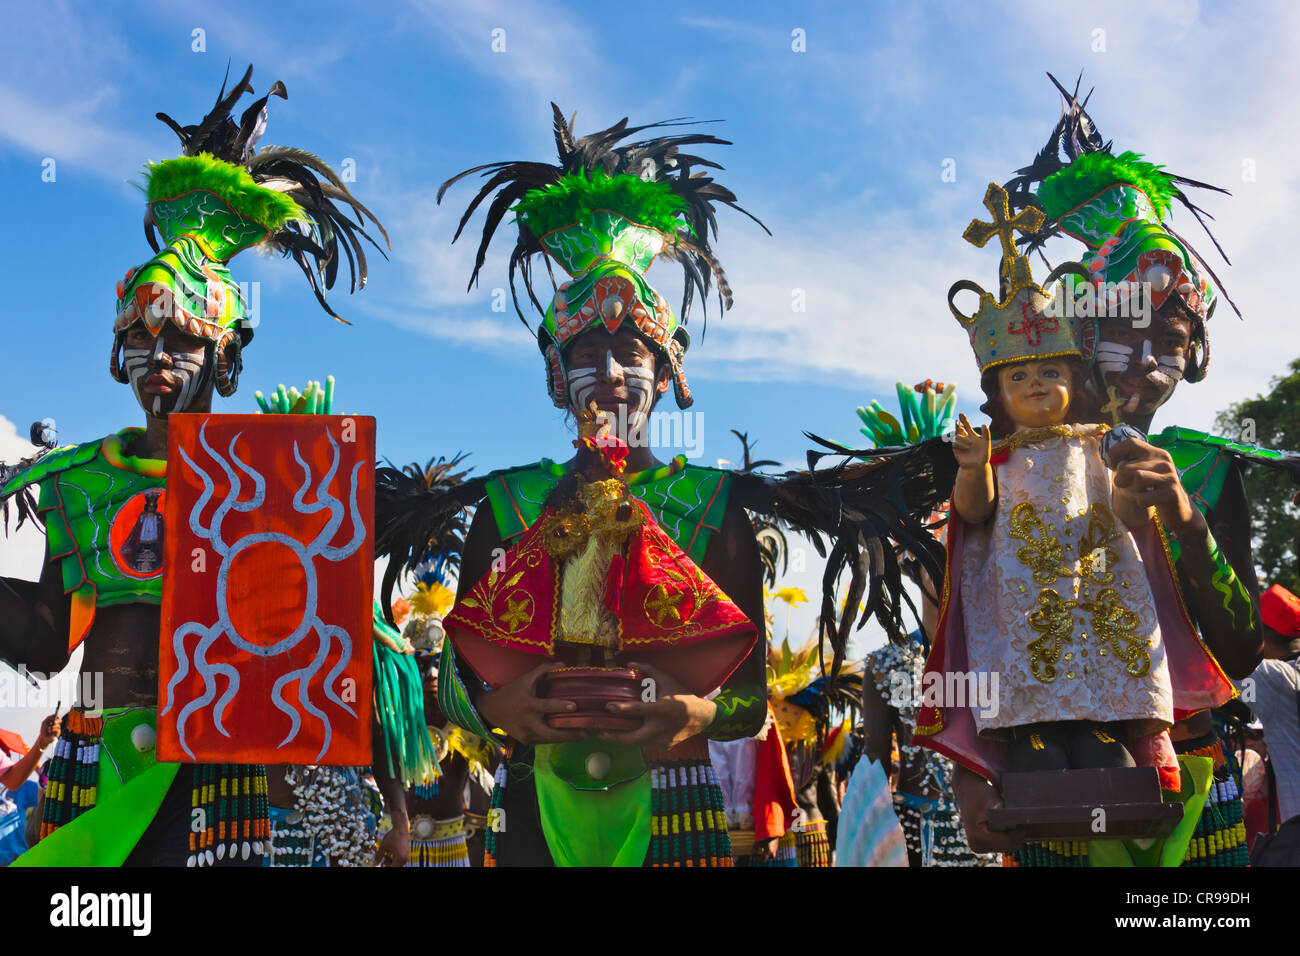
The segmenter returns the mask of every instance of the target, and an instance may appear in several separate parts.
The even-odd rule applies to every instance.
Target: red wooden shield
[[[164,522],[166,527],[159,676],[158,758],[162,761],[363,765],[371,764],[374,418],[364,416],[179,414],[170,416]]]

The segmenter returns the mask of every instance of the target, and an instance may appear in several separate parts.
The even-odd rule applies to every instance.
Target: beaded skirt
[[[410,851],[406,867],[470,867],[463,816],[444,820],[435,820],[427,815],[418,815],[411,820]]]
[[[262,765],[183,765],[174,786],[189,786],[193,819],[199,822],[200,829],[187,828],[186,862],[187,866],[242,865],[263,853],[269,832],[266,772]],[[102,747],[103,717],[89,717],[74,708],[64,720],[50,765],[39,833],[42,839],[96,807],[102,762],[108,761],[109,773],[113,772],[110,754]]]
[[[811,820],[797,825],[794,829],[796,847],[797,863],[798,867],[831,867],[831,849],[827,832],[826,820]]]

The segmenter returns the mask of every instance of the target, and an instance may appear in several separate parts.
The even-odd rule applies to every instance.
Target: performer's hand
[[[407,864],[409,857],[409,825],[406,820],[394,821],[393,828],[383,837],[376,852],[374,865],[380,867],[403,867]]]
[[[43,750],[58,737],[61,729],[61,719],[57,713],[47,716],[43,721],[34,747],[39,750]]]
[[[632,662],[631,667],[645,677],[653,680],[653,699],[647,702],[611,702],[605,706],[609,712],[621,715],[641,717],[643,721],[642,727],[627,731],[602,731],[597,736],[615,743],[653,749],[667,749],[705,731],[713,720],[716,713],[716,704],[712,701],[689,694],[683,686],[671,676],[649,665]]]
[[[968,844],[975,853],[1011,852],[1017,849],[1025,842],[1026,835],[1018,829],[1004,832],[995,832],[988,829],[988,812],[1003,807],[1002,798],[994,787],[984,777],[955,764],[953,776],[953,790],[958,806]]]
[[[772,837],[764,840],[756,840],[754,846],[755,853],[759,862],[769,862],[775,860],[780,837]]]
[[[559,730],[551,727],[544,721],[547,714],[573,712],[577,707],[572,701],[538,697],[537,684],[543,675],[555,668],[563,666],[557,662],[546,661],[535,669],[507,684],[480,694],[475,702],[476,707],[490,728],[499,728],[521,743],[530,745],[576,741],[584,738],[584,732],[576,730]]]
[[[1174,536],[1179,538],[1206,533],[1208,529],[1203,517],[1187,495],[1171,456],[1164,450],[1134,437],[1117,444],[1109,451],[1108,463],[1114,471],[1114,504],[1120,514],[1139,515],[1154,506],[1162,523]]]
[[[991,457],[991,433],[986,425],[977,429],[972,427],[963,413],[958,419],[952,444],[954,456],[960,468],[969,469],[979,469],[989,464]]]

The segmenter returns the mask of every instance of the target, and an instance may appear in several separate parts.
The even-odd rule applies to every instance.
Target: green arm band
[[[760,731],[766,718],[767,702],[763,687],[751,684],[743,684],[733,687],[723,688],[713,700],[717,707],[715,716],[705,732],[709,739],[722,741],[739,739],[753,736]]]
[[[487,740],[503,745],[506,739],[502,734],[493,734],[473,705],[469,691],[460,673],[450,640],[444,640],[438,672],[438,696],[439,706],[444,716],[458,726]]]
[[[1213,571],[1211,579],[1211,586],[1220,596],[1223,609],[1232,617],[1234,627],[1250,631],[1256,630],[1255,604],[1249,592],[1217,544],[1212,534],[1207,531],[1207,546]]]

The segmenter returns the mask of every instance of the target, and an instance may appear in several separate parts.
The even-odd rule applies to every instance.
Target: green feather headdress
[[[195,190],[212,192],[236,213],[261,225],[269,231],[278,231],[291,219],[301,219],[306,215],[301,206],[286,194],[265,188],[257,183],[245,168],[217,159],[208,153],[186,156],[146,165],[147,185],[144,190],[150,203],[167,200]]]
[[[1036,194],[1045,214],[1052,220],[1058,220],[1066,213],[1091,199],[1105,189],[1119,183],[1126,183],[1142,191],[1151,201],[1159,218],[1165,219],[1178,190],[1173,176],[1163,171],[1164,167],[1145,161],[1141,155],[1128,150],[1118,156],[1103,152],[1087,153],[1043,181]]]
[[[692,402],[681,364],[690,341],[684,325],[695,294],[706,301],[715,282],[722,311],[731,307],[732,295],[724,270],[709,246],[710,235],[716,238],[715,203],[726,204],[763,225],[737,204],[735,195],[704,173],[702,168],[720,169],[719,164],[680,151],[684,146],[703,143],[727,145],[727,141],[705,134],[688,134],[617,144],[644,130],[682,124],[676,119],[631,128],[626,118],[606,129],[577,139],[572,124],[552,102],[558,165],[532,162],[497,162],[468,169],[442,184],[438,201],[452,184],[476,172],[486,180],[461,217],[453,241],[457,240],[480,204],[489,201],[469,288],[476,284],[490,242],[509,211],[515,211],[518,236],[507,266],[512,295],[520,321],[533,330],[520,305],[514,276],[521,274],[528,297],[544,319],[535,333],[547,364],[547,387],[557,407],[568,407],[564,352],[569,342],[601,323],[611,332],[630,322],[671,366],[677,404],[685,408]],[[664,257],[678,262],[686,274],[679,316],[643,276],[652,263]],[[554,287],[545,306],[533,287],[533,260],[541,254]],[[553,259],[570,276],[567,282],[557,283],[550,266]]]
[[[553,185],[526,194],[514,207],[518,223],[538,237],[580,221],[589,220],[598,209],[614,212],[638,224],[656,229],[671,236],[683,227],[691,232],[690,224],[682,221],[688,202],[672,191],[670,184],[663,181],[649,181],[625,175],[610,176],[598,168],[589,175],[583,170],[564,175]]]
[[[1072,93],[1049,73],[1049,78],[1065,100],[1062,113],[1046,143],[1030,164],[1016,171],[1016,176],[1005,184],[1013,215],[1030,206],[1040,207],[1047,217],[1041,230],[1018,241],[1026,246],[1025,255],[1041,250],[1048,239],[1064,232],[1081,239],[1096,252],[1103,227],[1112,227],[1113,242],[1101,243],[1100,258],[1088,263],[1108,281],[1142,280],[1143,274],[1130,268],[1145,252],[1166,251],[1167,267],[1175,276],[1177,295],[1190,312],[1204,320],[1212,311],[1214,292],[1202,271],[1239,315],[1239,311],[1214,273],[1188,241],[1167,222],[1175,199],[1197,219],[1226,263],[1230,261],[1206,224],[1212,217],[1190,200],[1183,187],[1200,188],[1229,195],[1228,190],[1169,172],[1130,150],[1114,156],[1111,142],[1103,139],[1085,108],[1092,94],[1079,101],[1080,77]],[[1115,186],[1127,196],[1113,196],[1102,202],[1090,202]],[[1125,231],[1123,221],[1136,223]]]

